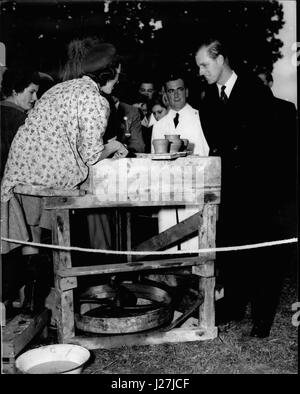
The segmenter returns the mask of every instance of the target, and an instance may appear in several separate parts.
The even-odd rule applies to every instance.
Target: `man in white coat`
[[[165,134],[180,134],[180,138],[189,140],[188,150],[192,150],[194,155],[204,156],[208,156],[209,152],[209,147],[203,133],[198,110],[194,109],[187,103],[188,91],[183,76],[179,74],[169,74],[164,83],[165,93],[170,108],[168,113],[153,126],[152,139],[164,138]],[[197,212],[197,208],[190,207],[184,208],[161,208],[158,214],[158,218],[159,232],[164,231]],[[180,244],[180,249],[185,250],[195,250],[199,248],[198,236],[196,236]],[[177,250],[177,247],[168,250]],[[154,154],[153,146],[151,143],[153,152]]]

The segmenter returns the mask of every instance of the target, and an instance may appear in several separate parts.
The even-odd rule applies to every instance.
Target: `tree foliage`
[[[46,71],[62,57],[66,42],[75,37],[86,35],[96,35],[115,43],[126,60],[133,76],[140,70],[150,69],[155,72],[170,63],[181,64],[191,71],[195,67],[194,51],[200,38],[205,34],[218,32],[227,37],[232,45],[233,62],[237,65],[245,64],[252,69],[259,67],[272,71],[273,65],[281,56],[282,41],[276,36],[284,25],[282,5],[275,1],[191,1],[161,1],[157,0],[133,1],[100,1],[94,2],[50,2],[22,4],[17,1],[4,3],[1,8],[2,40],[7,46],[8,62],[18,54],[24,52],[29,60],[36,61],[39,67]]]

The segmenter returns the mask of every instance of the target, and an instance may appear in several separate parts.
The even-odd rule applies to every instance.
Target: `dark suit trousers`
[[[280,246],[252,249],[248,250],[227,252],[218,254],[216,261],[219,272],[219,279],[224,285],[224,299],[218,301],[216,310],[217,316],[217,320],[239,320],[243,318],[247,306],[250,301],[251,305],[251,316],[254,323],[261,322],[267,326],[271,327],[276,311],[280,294],[282,283],[286,273],[290,266],[293,247],[289,245],[282,245]],[[217,230],[217,240],[218,238],[218,230],[220,231],[219,236],[219,244],[229,246],[275,240],[284,238],[284,232],[282,227],[279,222],[278,217],[274,211],[273,215],[268,214],[268,220],[257,222],[256,226],[251,220],[247,220],[247,215],[241,215],[241,220],[231,220],[231,226],[226,232],[223,223],[229,223],[227,218],[222,224],[222,215],[220,226]],[[223,234],[230,233],[231,239]]]

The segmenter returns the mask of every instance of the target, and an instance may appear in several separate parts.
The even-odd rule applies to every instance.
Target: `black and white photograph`
[[[103,392],[146,392],[165,391],[196,392],[200,375],[298,375],[298,330],[300,319],[298,251],[298,107],[297,84],[300,49],[297,21],[298,3],[292,0],[0,0],[1,259],[0,316],[1,328],[1,375],[35,375],[64,374],[101,375]]]

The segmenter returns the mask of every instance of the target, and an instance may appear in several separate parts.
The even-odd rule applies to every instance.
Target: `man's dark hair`
[[[146,75],[144,76],[139,78],[139,80],[137,82],[137,86],[139,89],[141,85],[144,84],[153,84],[154,88],[155,86],[155,78],[151,75]]]
[[[40,84],[41,80],[38,72],[30,68],[26,68],[20,65],[20,67],[15,67],[6,69],[3,75],[2,84],[2,94],[4,98],[10,97],[13,93],[13,91],[20,93],[32,83],[38,85]]]
[[[204,39],[197,48],[196,53],[199,49],[203,47],[206,47],[209,55],[212,59],[216,59],[219,55],[223,55],[224,59],[228,59],[229,55],[229,51],[227,45],[222,41],[215,37],[211,37]]]
[[[175,70],[168,72],[164,75],[163,80],[163,84],[164,88],[166,88],[166,84],[171,81],[176,81],[174,80],[182,79],[184,83],[185,88],[187,88],[187,77],[185,73],[179,70]]]

